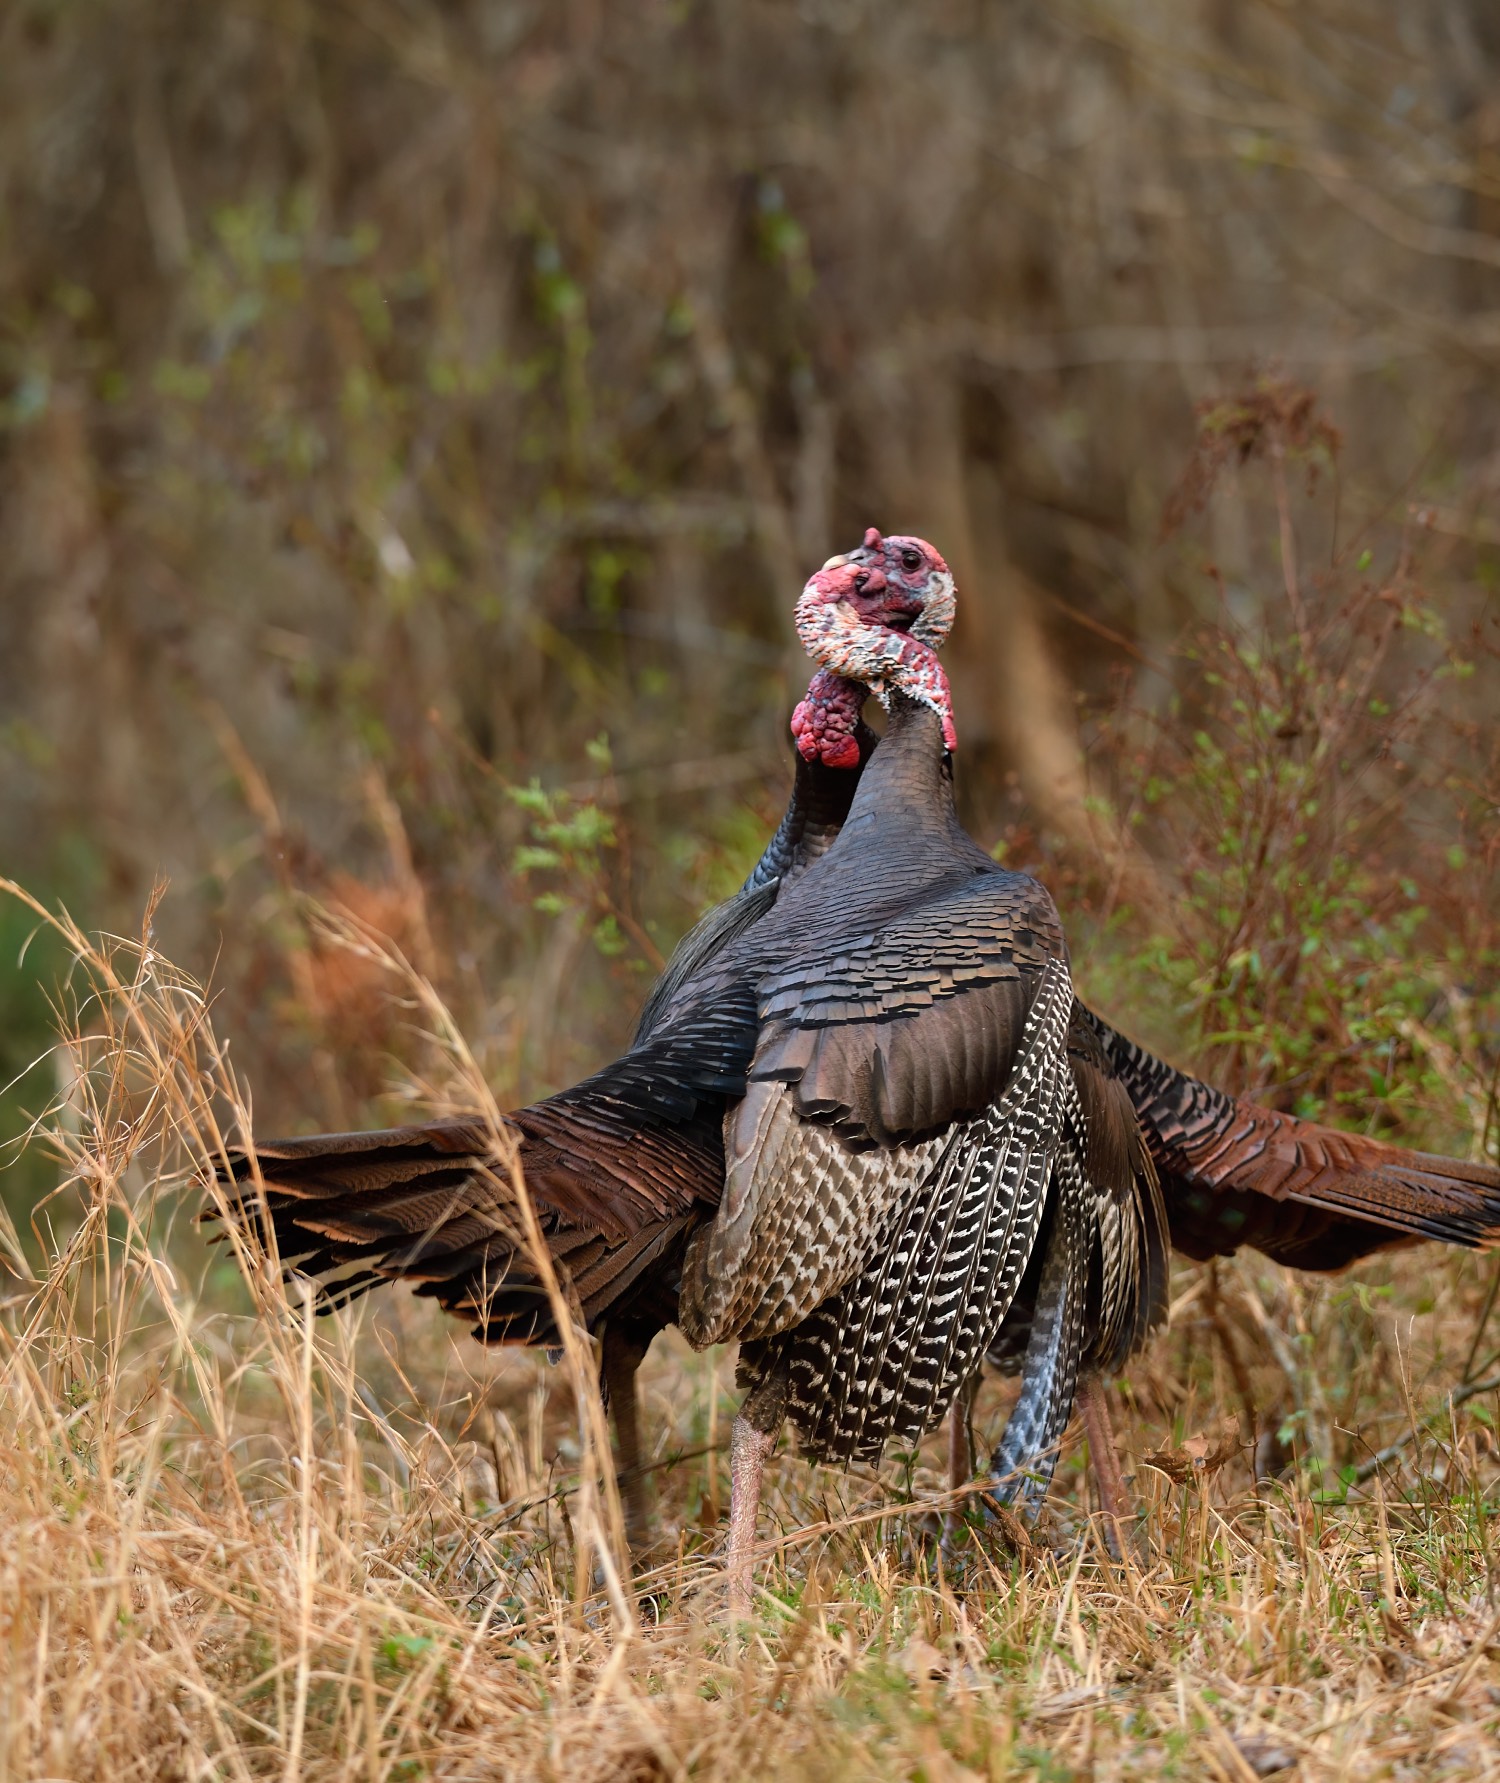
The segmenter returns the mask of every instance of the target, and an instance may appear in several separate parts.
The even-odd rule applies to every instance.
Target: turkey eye
[[[906,572],[911,573],[916,571],[920,566],[922,561],[920,552],[909,547],[902,550],[900,554],[901,565]]]

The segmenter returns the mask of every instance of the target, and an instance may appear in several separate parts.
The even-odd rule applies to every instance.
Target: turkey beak
[[[836,554],[828,559],[820,568],[824,572],[845,567],[849,561],[849,557],[845,554]]]

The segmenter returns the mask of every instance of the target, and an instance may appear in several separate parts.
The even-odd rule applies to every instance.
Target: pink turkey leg
[[[775,1373],[759,1384],[746,1398],[732,1426],[730,1457],[731,1485],[730,1523],[727,1568],[729,1583],[728,1611],[731,1622],[748,1617],[752,1609],[753,1577],[752,1561],[765,1462],[774,1450],[785,1413],[786,1382]]]
[[[1126,1536],[1126,1523],[1133,1508],[1116,1450],[1107,1398],[1102,1380],[1097,1374],[1089,1373],[1081,1377],[1076,1401],[1082,1415],[1105,1524],[1106,1540],[1114,1559],[1123,1560],[1130,1545]]]

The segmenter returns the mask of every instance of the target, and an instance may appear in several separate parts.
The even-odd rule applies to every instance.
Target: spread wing
[[[1174,1245],[1195,1258],[1230,1254],[1246,1243],[1295,1268],[1338,1269],[1366,1254],[1416,1239],[1428,1238],[1484,1249],[1500,1241],[1500,1170],[1489,1164],[1412,1151],[1370,1137],[1339,1131],[1228,1095],[1156,1058],[1093,1014],[1084,1012],[1110,1067],[1129,1094],[1159,1173]]]
[[[482,1123],[446,1122],[389,1131],[264,1142],[231,1160],[222,1187],[232,1216],[273,1235],[282,1264],[323,1282],[323,1304],[338,1305],[385,1280],[407,1279],[449,1311],[474,1320],[475,1334],[490,1341],[555,1340],[549,1303],[536,1261],[525,1251],[511,1177]],[[722,1112],[726,1102],[740,1096],[756,1030],[753,999],[728,997],[693,1021],[685,1020],[572,1089],[506,1117],[545,1244],[591,1324],[641,1293],[654,1266],[718,1200],[723,1182]]]
[[[723,1183],[721,1115],[725,1102],[740,1097],[756,1033],[756,1011],[729,994],[707,1010],[673,1010],[680,997],[775,906],[779,893],[828,849],[846,819],[861,773],[800,759],[784,820],[738,894],[709,912],[679,945],[646,1002],[630,1054],[573,1089],[507,1117],[545,1244],[591,1324],[624,1310],[658,1326],[674,1316],[677,1255],[686,1232],[717,1204]],[[442,1122],[385,1131],[264,1141],[232,1159],[220,1178],[229,1213],[272,1239],[285,1266],[321,1281],[323,1307],[341,1304],[385,1280],[403,1278],[456,1314],[475,1320],[475,1335],[492,1340],[548,1341],[552,1317],[538,1270],[523,1248],[510,1175],[480,1123]],[[861,769],[877,740],[862,724],[856,730]]]

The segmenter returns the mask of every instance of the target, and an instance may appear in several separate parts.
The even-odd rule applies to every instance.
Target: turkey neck
[[[918,850],[936,862],[956,848],[965,854],[973,846],[958,820],[954,806],[951,762],[943,746],[941,718],[929,707],[899,692],[891,693],[888,728],[863,772],[839,837],[825,856],[829,866],[844,853],[863,853],[874,844],[898,854]]]
[[[784,890],[830,848],[847,820],[860,778],[879,740],[862,721],[854,732],[860,755],[859,767],[839,769],[797,754],[793,792],[783,819],[746,884],[754,889],[778,878]]]

